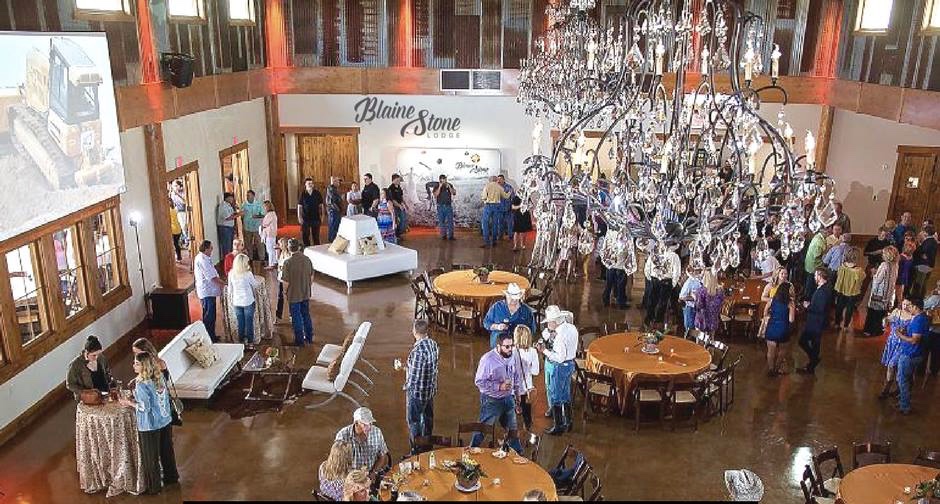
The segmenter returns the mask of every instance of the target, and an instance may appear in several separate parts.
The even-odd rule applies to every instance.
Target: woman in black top
[[[108,392],[111,379],[111,373],[109,364],[103,354],[103,348],[97,337],[89,336],[86,341],[81,355],[72,361],[67,375],[66,386],[73,394],[78,401],[83,390],[96,390],[103,392]]]
[[[526,240],[525,233],[532,231],[532,227],[531,216],[529,211],[522,212],[522,200],[517,196],[513,196],[511,203],[513,214],[513,250],[516,251],[526,249]]]

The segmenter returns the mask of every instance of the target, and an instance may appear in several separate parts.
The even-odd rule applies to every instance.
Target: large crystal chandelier
[[[636,248],[651,255],[655,268],[668,249],[687,245],[692,267],[723,269],[740,265],[739,238],[748,233],[760,255],[768,253],[768,234],[778,238],[783,258],[802,249],[806,233],[834,222],[833,180],[815,170],[815,139],[806,132],[806,155],[794,154],[794,134],[781,108],[774,126],[757,114],[764,93],[778,93],[786,104],[786,92],[777,85],[779,52],[775,45],[770,54],[770,84],[757,88],[754,77],[764,71],[763,21],[733,0],[696,0],[694,10],[692,0],[642,0],[630,2],[624,15],[601,26],[596,20],[593,0],[562,0],[548,8],[549,29],[536,43],[531,57],[522,63],[518,99],[538,121],[533,134],[533,156],[526,159],[521,194],[525,202],[532,202],[538,235],[532,262],[543,267],[555,266],[561,249],[578,244],[585,216],[598,215],[609,225],[601,256],[606,264],[624,266],[628,274],[636,270]],[[548,156],[539,151],[543,120],[559,133]],[[598,180],[602,163],[612,167],[609,181]],[[586,131],[597,137],[596,148],[586,148]]]

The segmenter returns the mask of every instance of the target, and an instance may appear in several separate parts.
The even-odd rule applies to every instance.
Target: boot
[[[564,427],[564,432],[570,432],[572,429],[572,409],[570,403],[564,403],[561,405],[562,415],[562,419]]]
[[[553,414],[554,425],[550,428],[544,430],[544,433],[550,435],[561,435],[565,430],[564,422],[562,414],[562,406],[553,406],[551,410]]]

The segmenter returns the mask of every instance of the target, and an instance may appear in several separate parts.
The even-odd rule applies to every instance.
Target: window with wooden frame
[[[0,304],[0,369],[8,362],[4,348],[3,343],[5,339],[5,331],[6,323],[4,310],[2,304]]]
[[[47,293],[44,287],[40,249],[38,241],[34,241],[9,251],[5,254],[7,271],[14,304],[16,321],[20,335],[20,345],[26,346],[37,341],[51,331],[51,327],[47,299]]]
[[[228,0],[229,10],[229,19],[232,24],[255,25],[255,17],[254,0]]]
[[[886,33],[890,25],[891,16],[894,0],[859,0],[857,21],[856,26],[856,31],[871,34]]]
[[[92,217],[89,224],[93,236],[97,270],[96,279],[99,292],[104,297],[122,285],[121,266],[117,258],[124,258],[122,246],[117,238],[116,221],[113,209],[109,209]]]
[[[924,6],[923,23],[923,30],[928,31],[940,31],[940,0],[925,0]]]
[[[167,9],[170,21],[177,22],[197,22],[201,23],[206,21],[205,7],[204,0],[167,0]]]
[[[94,20],[99,21],[104,20],[127,21],[134,20],[133,13],[130,0],[75,0],[75,19]]]
[[[71,226],[52,234],[52,240],[55,253],[58,274],[59,300],[62,303],[66,320],[78,314],[88,306],[84,275],[85,271],[83,266],[78,226]]]

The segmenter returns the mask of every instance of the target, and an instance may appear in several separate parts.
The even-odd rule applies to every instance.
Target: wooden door
[[[940,161],[940,147],[923,147],[899,146],[897,163],[890,205],[887,218],[896,220],[905,211],[910,212],[914,223],[918,225],[925,219],[933,219],[936,223],[940,218],[940,203],[935,196],[940,188],[940,174],[938,174],[938,161]]]
[[[188,225],[190,232],[190,238],[188,245],[191,260],[196,257],[200,245],[205,238],[198,168],[198,164],[196,169],[186,174],[183,179],[185,188],[187,203],[190,210],[187,215]],[[192,261],[190,265],[192,270]]]
[[[325,196],[325,188],[329,184],[330,176],[339,176],[342,180],[339,185],[341,195],[348,191],[351,183],[359,180],[358,134],[303,134],[297,136],[297,154],[299,170],[300,191],[302,188],[302,181],[308,177],[313,179],[314,185]]]

